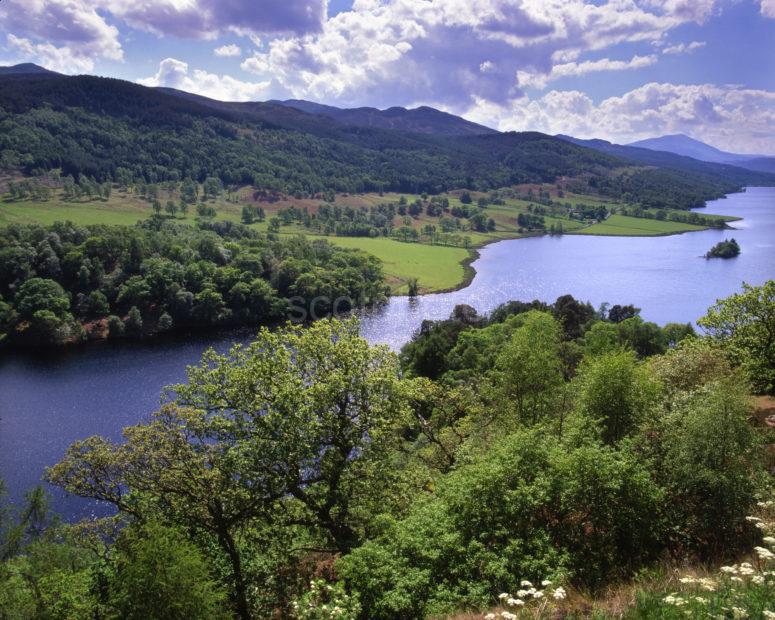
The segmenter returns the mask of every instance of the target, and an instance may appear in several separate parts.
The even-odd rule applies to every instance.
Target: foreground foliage
[[[688,326],[658,326],[643,322],[632,305],[593,309],[566,295],[552,304],[511,302],[485,317],[459,306],[449,320],[425,324],[399,357],[383,347],[371,347],[360,337],[358,321],[322,320],[310,326],[261,331],[254,343],[224,353],[206,352],[200,365],[189,368],[187,383],[169,387],[163,407],[148,422],[126,429],[123,444],[94,437],[75,443],[47,478],[71,493],[112,503],[119,510],[116,518],[63,527],[47,522],[42,493],[31,497],[32,508],[0,525],[4,561],[0,565],[0,618],[262,617],[395,619],[437,617],[463,610],[497,613],[501,618],[550,617],[578,592],[597,593],[669,561],[729,566],[720,575],[691,575],[674,590],[642,589],[631,617],[715,614],[763,617],[771,610],[772,560],[771,503],[756,501],[772,492],[772,480],[764,466],[762,443],[773,440],[751,425],[751,368],[739,363],[737,346],[761,347],[769,332],[757,323],[768,316],[767,284],[741,293],[760,300],[759,313],[719,338],[696,336]],[[758,560],[738,559],[753,551]]]

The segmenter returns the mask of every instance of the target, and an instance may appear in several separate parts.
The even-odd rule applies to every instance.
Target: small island
[[[726,259],[735,257],[739,255],[741,251],[739,245],[734,238],[722,241],[713,246],[705,255],[705,259],[716,258],[722,258]]]

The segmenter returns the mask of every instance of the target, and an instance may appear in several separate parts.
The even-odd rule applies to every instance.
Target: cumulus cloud
[[[16,53],[24,54],[26,60],[33,60],[65,72],[87,71],[92,69],[96,60],[123,60],[123,53],[118,26],[123,24],[158,34],[199,39],[214,39],[227,31],[254,38],[258,33],[282,33],[299,35],[320,30],[326,15],[326,0],[190,0],[6,0],[0,3],[0,28],[23,42],[13,46]],[[53,50],[59,50],[61,58],[57,59]]]
[[[655,61],[650,57],[638,57],[632,67],[622,65],[623,61],[576,61],[585,53],[627,42],[646,42],[660,39],[670,30],[687,21],[704,19],[713,6],[713,0],[610,0],[603,2],[580,0],[355,0],[353,8],[326,20],[320,32],[299,36],[285,36],[270,41],[267,48],[256,52],[240,65],[247,71],[275,79],[295,96],[357,105],[375,101],[409,104],[420,102],[442,104],[457,110],[468,105],[477,97],[499,103],[521,94],[517,72],[531,82],[550,81],[557,64],[574,63],[558,71],[622,70]]]
[[[199,69],[189,70],[189,64],[173,58],[166,58],[160,64],[157,72],[154,76],[137,81],[143,85],[153,87],[169,87],[224,101],[249,101],[265,99],[269,96],[270,82],[249,82],[238,80],[227,75],[218,75]]]
[[[707,84],[694,85],[663,83],[649,83],[617,97],[608,98],[596,104],[590,97],[580,91],[552,91],[537,99],[517,98],[502,106],[478,100],[465,115],[469,119],[504,130],[536,130],[552,134],[561,133],[584,138],[602,138],[622,143],[665,134],[686,133],[730,151],[775,153],[775,135],[771,129],[775,124],[775,92],[771,91]]]
[[[9,47],[25,59],[41,63],[52,69],[67,73],[88,71],[93,68],[95,59],[121,60],[123,56],[118,29],[106,21],[96,10],[95,3],[84,0],[7,0],[0,5],[0,22],[7,33]]]
[[[604,72],[630,70],[646,67],[654,64],[657,60],[656,55],[639,56],[637,55],[628,61],[616,60],[605,58],[593,61],[571,62],[554,65],[548,74],[536,74],[518,70],[517,75],[518,82],[521,86],[538,88],[543,89],[548,82],[565,77],[579,76],[595,72]]]
[[[665,47],[661,50],[663,54],[677,55],[679,54],[690,53],[705,46],[706,42],[695,41],[688,43],[681,43]]]
[[[242,55],[242,51],[240,47],[234,44],[229,44],[231,45],[226,45],[215,48],[214,54],[219,57],[238,57]]]

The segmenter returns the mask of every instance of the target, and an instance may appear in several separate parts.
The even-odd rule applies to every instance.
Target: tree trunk
[[[242,571],[240,555],[233,538],[225,525],[218,524],[218,540],[220,545],[227,554],[232,568],[234,583],[234,601],[235,609],[240,620],[251,620],[251,615],[247,597],[247,590]]]

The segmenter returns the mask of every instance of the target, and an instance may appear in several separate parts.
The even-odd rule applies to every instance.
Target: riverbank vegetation
[[[0,230],[0,340],[11,346],[52,346],[105,338],[135,338],[182,328],[265,324],[292,316],[304,320],[383,300],[387,291],[379,259],[361,252],[335,247],[323,240],[267,235],[230,222],[200,221],[196,228],[157,216],[132,227],[110,226],[81,226],[59,223],[48,227],[13,225]]]
[[[162,406],[147,422],[125,429],[121,444],[94,437],[75,443],[47,478],[69,492],[115,505],[116,517],[62,527],[49,522],[38,492],[35,507],[0,525],[4,554],[0,569],[0,618],[343,618],[396,619],[495,614],[505,618],[592,614],[583,604],[618,588],[630,590],[618,613],[600,606],[595,617],[674,618],[688,609],[763,617],[772,610],[773,531],[772,430],[756,424],[750,393],[773,393],[774,281],[719,302],[702,322],[708,336],[696,335],[689,325],[659,326],[643,321],[631,305],[594,308],[565,295],[552,304],[512,302],[483,317],[460,305],[447,321],[426,322],[399,356],[361,339],[357,321],[320,320],[307,328],[262,329],[254,343],[223,353],[207,352],[182,383],[167,389]],[[668,569],[683,565],[679,584]]]

